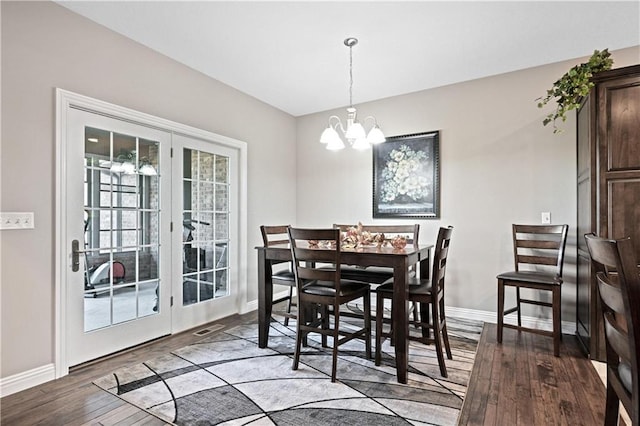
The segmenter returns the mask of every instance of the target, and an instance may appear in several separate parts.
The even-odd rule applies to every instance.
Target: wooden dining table
[[[417,270],[421,278],[428,278],[432,245],[408,245],[402,249],[396,249],[390,246],[381,247],[371,246],[341,249],[341,263],[363,267],[373,266],[393,268],[393,314],[395,354],[397,377],[399,383],[407,383],[408,359],[408,341],[407,337],[409,332],[408,315],[408,288],[409,268],[414,265],[418,265]],[[272,311],[273,289],[272,276],[272,265],[293,260],[289,244],[256,247],[258,256],[258,292],[259,348],[266,348],[268,344],[269,331]]]

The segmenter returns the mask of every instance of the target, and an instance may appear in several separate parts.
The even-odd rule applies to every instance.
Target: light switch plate
[[[542,212],[541,215],[541,223],[544,224],[551,224],[551,213],[549,212]]]
[[[0,230],[17,229],[34,229],[34,212],[0,212]]]

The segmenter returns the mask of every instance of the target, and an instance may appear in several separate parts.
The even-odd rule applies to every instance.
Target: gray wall
[[[447,306],[496,312],[496,275],[513,267],[511,223],[540,223],[542,211],[551,212],[552,222],[570,224],[570,233],[563,291],[565,321],[574,321],[576,237],[576,189],[575,112],[570,112],[568,121],[560,124],[566,131],[554,135],[551,126],[544,127],[541,122],[550,109],[538,109],[535,99],[545,94],[550,85],[571,67],[588,59],[579,59],[543,66],[357,105],[360,118],[373,114],[388,137],[434,130],[440,130],[441,198],[441,218],[437,220],[417,220],[421,224],[420,241],[434,244],[438,226],[455,226],[447,271]],[[317,141],[331,114],[346,117],[345,109],[298,117],[297,144],[298,178],[297,217],[299,225],[319,226],[328,224],[327,219],[341,223],[377,223],[405,220],[372,220],[372,153],[355,151],[349,148],[336,152],[328,151]],[[640,63],[640,46],[613,52],[616,67]],[[546,318],[546,313],[539,308],[528,312],[532,316]]]
[[[257,299],[255,246],[261,243],[258,227],[262,223],[276,222],[295,223],[295,119],[291,116],[102,27],[51,2],[1,2],[2,58],[1,211],[35,211],[35,230],[0,231],[1,325],[0,377],[6,377],[52,363],[54,350],[54,290],[55,122],[54,89],[57,87],[248,142],[248,261],[248,300]]]

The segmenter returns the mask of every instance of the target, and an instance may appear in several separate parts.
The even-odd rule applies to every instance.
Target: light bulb
[[[366,137],[366,134],[364,129],[362,125],[358,122],[353,122],[353,123],[349,125],[345,134],[345,137],[349,140],[353,140],[362,139]]]
[[[383,133],[380,128],[376,125],[370,130],[368,135],[367,136],[367,141],[372,144],[376,144],[385,142],[387,140],[386,139]]]
[[[359,138],[355,140],[352,146],[354,149],[359,150],[364,150],[370,148],[370,145],[366,138],[362,137],[364,138]]]

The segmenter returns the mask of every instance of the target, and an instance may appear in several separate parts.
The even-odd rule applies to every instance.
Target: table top
[[[414,264],[429,258],[431,249],[434,245],[422,245],[408,245],[402,249],[397,249],[390,246],[379,247],[377,246],[363,246],[355,248],[341,248],[341,263],[362,266],[398,266],[403,263]],[[292,258],[289,244],[278,244],[267,247],[261,246],[255,247],[258,251],[263,253],[264,258],[274,261],[290,261]]]
[[[395,248],[389,245],[386,245],[381,247],[377,245],[370,245],[354,247],[341,247],[341,253],[353,253],[374,254],[397,255],[408,255],[429,250],[434,247],[433,245],[419,244],[417,245],[408,245],[401,249]],[[288,244],[276,244],[268,247],[260,246],[254,247],[258,250],[278,250],[276,251],[290,250],[290,245]],[[310,248],[316,248],[320,250],[327,249],[327,247],[319,246],[317,247],[307,247]]]

